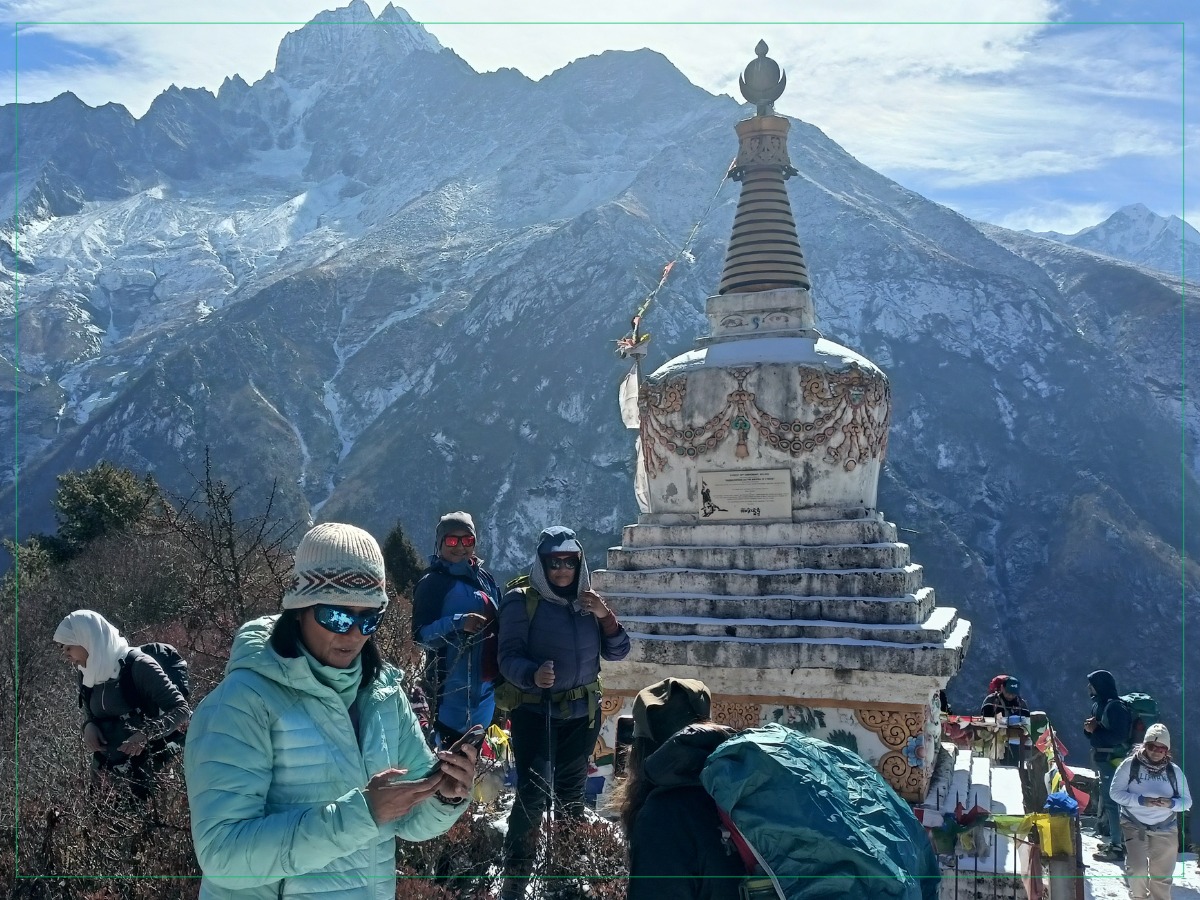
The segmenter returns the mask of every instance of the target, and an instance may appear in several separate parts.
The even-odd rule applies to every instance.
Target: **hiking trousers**
[[[1122,815],[1121,826],[1124,834],[1126,855],[1126,871],[1131,900],[1170,900],[1173,871],[1176,865],[1178,840],[1177,825],[1174,817],[1165,826],[1148,826]]]
[[[1099,780],[1099,788],[1103,810],[1103,817],[1108,833],[1109,843],[1117,850],[1124,852],[1124,839],[1121,824],[1120,807],[1110,795],[1111,784],[1116,770],[1110,759],[1106,755],[1104,759],[1095,758],[1095,764]]]
[[[555,818],[581,818],[585,808],[584,796],[589,758],[594,749],[600,726],[599,717],[591,724],[587,715],[566,719],[550,718],[548,746],[547,719],[542,711],[523,706],[513,710],[510,717],[512,746],[517,780],[516,796],[509,819],[504,845],[507,868],[510,874],[529,874],[534,854],[533,839],[542,816],[549,806],[551,789],[555,799]]]

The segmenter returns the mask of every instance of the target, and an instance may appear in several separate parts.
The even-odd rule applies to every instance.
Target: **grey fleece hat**
[[[477,537],[476,528],[472,517],[469,513],[459,510],[442,516],[435,529],[435,546],[440,550],[444,537],[453,530],[467,530],[473,536]]]

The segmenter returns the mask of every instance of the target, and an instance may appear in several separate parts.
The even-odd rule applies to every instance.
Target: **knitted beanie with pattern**
[[[352,525],[340,523],[323,523],[309,530],[300,541],[295,554],[293,579],[282,600],[283,609],[299,609],[323,603],[381,608],[387,605],[384,563],[379,545],[369,533]]]

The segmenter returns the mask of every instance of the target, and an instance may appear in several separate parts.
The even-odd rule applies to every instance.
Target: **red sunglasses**
[[[468,548],[476,546],[476,536],[468,534],[467,535],[448,535],[443,538],[444,545],[451,548],[461,546]]]
[[[1169,746],[1154,742],[1146,742],[1144,745],[1145,749],[1149,751],[1160,752],[1169,752]]]

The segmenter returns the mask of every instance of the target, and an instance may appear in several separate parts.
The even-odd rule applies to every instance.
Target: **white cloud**
[[[1069,203],[1054,201],[1047,201],[1036,205],[1020,208],[1000,217],[994,224],[1014,230],[1028,230],[1038,232],[1056,231],[1062,234],[1072,234],[1103,221],[1115,211],[1111,204],[1099,203]]]

